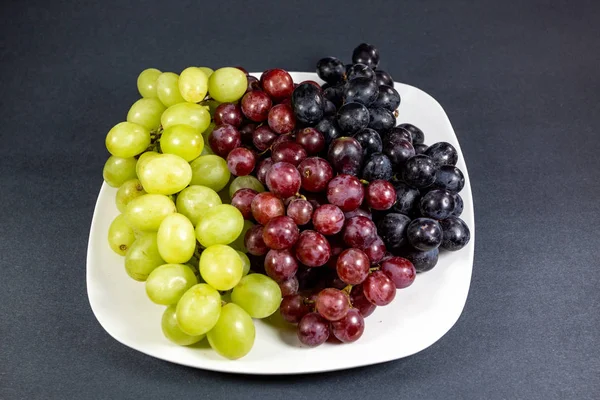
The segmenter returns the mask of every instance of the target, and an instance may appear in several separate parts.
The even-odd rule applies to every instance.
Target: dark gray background
[[[324,1],[237,2],[221,1],[114,1],[5,1],[1,7],[0,124],[0,398],[231,398],[284,399],[307,398],[504,399],[586,399],[600,396],[600,200],[600,7],[597,1],[347,1],[328,4]],[[85,284],[85,262],[88,231],[106,157],[103,138],[112,125],[124,119],[129,106],[138,98],[134,79],[147,66],[177,72],[190,65],[244,65],[249,71],[277,67],[300,71],[312,71],[317,59],[331,54],[348,60],[354,46],[363,40],[379,46],[383,65],[396,79],[426,90],[443,105],[458,134],[470,171],[475,203],[477,238],[473,279],[465,311],[453,329],[437,343],[413,357],[376,366],[311,376],[261,377],[228,375],[192,369],[153,359],[119,344],[100,327],[88,305]]]

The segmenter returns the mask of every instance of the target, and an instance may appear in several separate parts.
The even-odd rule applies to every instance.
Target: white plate
[[[294,327],[281,321],[277,313],[267,321],[256,321],[256,341],[250,353],[240,360],[230,361],[219,356],[205,344],[190,348],[176,346],[163,337],[160,326],[161,317],[164,307],[153,304],[146,296],[144,284],[133,280],[126,275],[122,258],[113,253],[107,243],[107,232],[111,221],[119,214],[114,202],[116,190],[103,183],[98,197],[90,230],[87,260],[87,286],[90,305],[98,321],[109,334],[123,344],[153,357],[196,368],[234,373],[259,374],[300,374],[345,369],[384,362],[412,355],[430,346],[439,339],[455,324],[463,309],[469,289],[474,255],[474,220],[472,196],[468,173],[458,141],[448,118],[439,103],[425,92],[404,84],[394,83],[402,99],[399,111],[398,123],[408,122],[420,127],[425,134],[427,145],[443,140],[455,145],[459,155],[458,166],[465,174],[465,185],[461,195],[465,201],[462,217],[471,229],[471,242],[459,252],[441,254],[438,264],[433,270],[418,275],[413,285],[406,289],[399,290],[393,303],[385,307],[379,307],[366,321],[365,333],[356,343],[343,345],[327,343],[314,349],[303,348],[296,337]],[[314,73],[292,73],[295,83],[310,79],[321,82]]]

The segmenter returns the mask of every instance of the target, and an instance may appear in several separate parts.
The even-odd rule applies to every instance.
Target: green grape
[[[235,178],[231,183],[229,189],[229,196],[232,198],[236,191],[243,188],[247,188],[252,189],[258,192],[258,193],[265,192],[265,188],[261,182],[255,177],[251,175],[241,176]]]
[[[179,88],[179,75],[171,72],[165,72],[160,75],[157,80],[157,97],[167,108],[175,104],[180,103],[185,101],[181,95]]]
[[[264,318],[270,316],[278,309],[282,299],[281,291],[279,285],[272,279],[265,275],[254,273],[248,275],[243,278],[234,289],[232,293],[232,301],[244,309],[252,318]]]
[[[149,68],[141,72],[137,79],[137,86],[138,90],[142,97],[147,98],[157,98],[157,78],[163,73],[159,70],[154,68]]]
[[[147,193],[169,195],[174,194],[182,190],[189,185],[192,178],[192,170],[189,164],[181,157],[171,154],[161,154],[144,161],[142,165],[138,170],[138,177]]]
[[[134,279],[138,281],[145,281],[150,273],[159,266],[165,264],[158,251],[157,241],[157,237],[156,233],[145,233],[140,235],[131,246],[125,257],[125,266],[127,274]]]
[[[236,250],[242,261],[243,267],[242,277],[243,276],[245,276],[249,273],[251,265],[250,261],[248,257],[245,253]]]
[[[108,239],[109,245],[114,252],[119,255],[125,256],[128,250],[136,239],[133,229],[129,226],[124,217],[123,214],[119,214],[112,222],[108,231]]]
[[[228,204],[221,204],[210,208],[205,211],[198,221],[196,227],[196,237],[202,246],[207,247],[217,244],[228,244],[234,241],[239,235],[243,228],[244,220],[240,211],[235,207]]]
[[[178,212],[186,216],[192,223],[195,226],[203,213],[208,209],[214,206],[221,204],[221,200],[215,191],[205,186],[195,185],[191,185],[180,192],[176,200],[176,205]]]
[[[190,165],[192,169],[192,179],[190,183],[192,185],[199,185],[206,186],[218,192],[226,186],[229,181],[231,175],[229,169],[228,169],[226,160],[216,155],[204,155],[206,156],[201,156],[191,162]]]
[[[208,67],[197,67],[204,72],[208,79],[211,76],[214,71],[214,70]]]
[[[123,183],[119,188],[116,194],[115,202],[118,210],[122,213],[124,213],[129,202],[134,199],[146,193],[143,188],[140,181],[137,179],[132,179]]]
[[[213,99],[208,99],[200,103],[201,105],[206,106],[209,108],[209,111],[211,115],[214,115],[215,112],[217,107],[222,103],[217,101]]]
[[[164,260],[169,263],[176,264],[187,262],[193,256],[196,246],[196,240],[194,227],[188,218],[181,214],[176,213],[167,216],[163,219],[158,230],[158,242],[159,252]]]
[[[252,349],[255,338],[255,327],[252,318],[240,307],[233,303],[230,303],[222,307],[221,313],[217,323],[207,334],[208,341],[211,346],[217,353],[226,358],[234,360],[243,357]]]
[[[204,334],[211,330],[218,321],[221,310],[221,299],[218,291],[207,284],[201,283],[193,286],[185,292],[177,304],[176,311],[177,324],[184,333],[195,336]]]
[[[221,291],[232,289],[241,280],[243,273],[243,262],[235,250],[225,245],[217,244],[208,247],[202,252],[199,263],[200,274],[205,281],[214,288]]]
[[[186,346],[194,344],[205,338],[205,334],[194,336],[188,335],[180,329],[177,323],[176,312],[176,305],[171,305],[165,309],[162,317],[161,324],[162,331],[165,337],[174,343],[182,346]]]
[[[182,157],[185,161],[189,162],[199,157],[203,150],[204,146],[204,140],[202,135],[197,132],[197,130],[190,126],[186,125],[174,125],[164,130],[161,137],[160,142],[162,152],[166,154],[173,154]]]
[[[153,270],[148,276],[145,284],[146,292],[151,301],[157,304],[166,305],[176,304],[185,292],[190,288],[198,283],[193,270],[186,265],[176,264],[164,264]]]
[[[176,207],[172,200],[167,196],[158,194],[145,194],[130,201],[124,214],[127,221],[134,230],[138,231],[157,232],[161,223],[167,216],[176,212]]]
[[[120,187],[125,182],[131,179],[136,179],[136,167],[137,161],[134,157],[128,158],[122,158],[114,156],[110,156],[106,162],[103,169],[103,177],[109,186],[114,187]]]
[[[244,220],[244,225],[242,231],[236,240],[230,244],[231,247],[235,249],[244,253],[246,253],[247,249],[245,245],[245,240],[244,242],[245,235],[249,229],[255,225],[252,221]]]
[[[160,154],[160,153],[153,151],[148,151],[141,154],[137,161],[136,168],[136,176],[139,176],[141,167],[145,165],[145,163],[156,156]]]
[[[149,130],[142,126],[131,122],[121,122],[112,128],[107,135],[105,142],[106,147],[112,155],[123,158],[131,158],[141,153],[147,149],[150,144],[150,134]]]
[[[127,121],[140,125],[151,131],[155,131],[159,128],[161,121],[161,116],[166,108],[157,98],[142,98],[134,103],[131,107],[127,115]]]
[[[243,96],[247,89],[247,79],[245,73],[236,68],[228,67],[218,69],[210,76],[208,84],[208,90],[212,98],[220,102],[234,102],[238,100]]]
[[[202,69],[195,67],[189,67],[181,72],[179,80],[179,89],[182,96],[187,102],[196,103],[203,101],[206,96],[208,89],[208,77]]]
[[[187,125],[193,127],[199,133],[204,132],[210,124],[211,120],[210,114],[207,107],[197,104],[184,102],[176,104],[165,110],[161,117],[161,123],[164,129],[166,129],[175,125]]]

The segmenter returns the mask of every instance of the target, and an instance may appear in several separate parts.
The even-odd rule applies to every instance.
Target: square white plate
[[[474,251],[474,219],[472,195],[468,173],[458,141],[448,118],[439,103],[425,92],[405,84],[394,83],[402,98],[397,123],[411,123],[423,129],[426,145],[445,140],[455,146],[459,155],[458,166],[465,174],[465,185],[461,195],[464,200],[464,211],[461,217],[471,229],[471,242],[459,252],[443,252],[436,267],[432,270],[418,275],[413,285],[406,289],[399,290],[393,303],[385,307],[379,307],[366,321],[364,334],[357,342],[350,344],[327,344],[311,349],[302,347],[296,336],[294,327],[282,321],[278,313],[266,320],[256,320],[256,340],[253,348],[247,356],[235,361],[225,360],[205,344],[193,347],[180,347],[168,341],[161,332],[160,321],[164,307],[153,304],[146,296],[144,284],[130,279],[123,268],[124,259],[112,252],[107,243],[107,234],[110,223],[119,214],[114,201],[116,189],[103,184],[97,200],[90,231],[87,260],[87,289],[91,307],[100,324],[110,335],[123,344],[153,357],[196,368],[234,373],[257,374],[301,374],[345,369],[384,362],[412,355],[430,346],[442,337],[457,321],[465,304],[471,279]],[[307,79],[321,82],[315,73],[290,73],[297,83]]]

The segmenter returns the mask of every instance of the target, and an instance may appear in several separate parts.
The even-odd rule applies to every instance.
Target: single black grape
[[[343,105],[344,96],[344,90],[346,86],[346,82],[343,82],[336,85],[329,86],[325,87],[325,84],[322,88],[323,92],[323,96],[334,104],[338,108]]]
[[[385,85],[394,87],[394,81],[391,75],[388,73],[382,70],[376,70],[375,72],[376,78],[376,82],[378,86]]]
[[[422,144],[418,144],[414,145],[413,146],[415,150],[415,154],[424,154],[428,147],[427,145],[420,143]]]
[[[424,188],[430,186],[435,182],[437,169],[433,161],[427,155],[416,155],[412,157],[405,163],[402,176],[405,183],[418,188]]]
[[[393,167],[391,162],[388,157],[381,153],[374,153],[367,159],[364,165],[362,173],[362,178],[368,181],[381,180],[391,180],[393,173]]]
[[[329,117],[321,120],[315,127],[315,129],[322,133],[327,145],[328,145],[335,139],[341,136],[342,132],[337,123],[336,117]]]
[[[320,78],[326,82],[331,84],[335,84],[340,82],[345,79],[345,73],[346,69],[342,61],[334,57],[327,57],[318,61],[317,66],[317,73]]]
[[[454,193],[454,198],[455,206],[451,216],[458,217],[462,214],[464,206],[464,203],[462,198],[458,193]]]
[[[436,173],[435,178],[433,185],[434,187],[439,188],[445,189],[451,192],[456,193],[460,192],[463,188],[465,183],[465,179],[463,174],[461,170],[454,166],[446,165],[439,168]]]
[[[393,112],[398,108],[401,102],[400,94],[391,86],[383,85],[379,87],[379,93],[377,98],[372,105],[374,107],[379,107],[387,109]]]
[[[418,207],[420,196],[419,190],[408,185],[406,183],[400,182],[395,185],[396,193],[396,203],[392,206],[392,211],[404,214],[411,216],[415,215]]]
[[[451,216],[455,207],[454,195],[448,191],[443,189],[433,189],[422,196],[419,205],[420,212],[422,216],[439,220],[445,219]]]
[[[323,98],[320,89],[309,83],[303,83],[294,89],[291,100],[293,109],[296,119],[305,124],[315,124],[321,120],[324,114],[323,107]]]
[[[337,112],[337,109],[334,103],[329,100],[325,98],[323,107],[324,113],[324,117],[335,116]]]
[[[407,215],[396,213],[388,213],[379,220],[376,225],[378,234],[386,245],[386,249],[390,251],[401,248],[407,244],[407,237],[406,232],[411,220]]]
[[[394,136],[398,137],[399,139],[403,139],[408,140],[412,145],[412,136],[410,132],[406,129],[399,126],[396,126],[392,128],[387,132],[386,131],[385,135],[381,138],[385,140],[387,137]]]
[[[417,127],[411,124],[407,123],[404,123],[399,125],[399,127],[407,129],[411,134],[412,136],[412,141],[413,145],[417,144],[421,144],[424,143],[424,133]]]
[[[449,143],[445,142],[437,142],[432,145],[426,150],[424,154],[428,155],[438,166],[449,165],[453,166],[457,164],[458,158],[458,154],[454,146]]]
[[[399,254],[407,259],[412,262],[417,272],[425,272],[430,270],[434,268],[438,261],[439,254],[439,250],[440,249],[436,248],[429,251],[420,251],[416,249],[411,249]]]
[[[360,144],[363,149],[363,152],[366,158],[367,157],[374,153],[378,153],[382,152],[382,140],[378,132],[374,130],[369,128],[365,128],[354,135],[354,137]]]
[[[401,136],[396,134],[387,135],[383,143],[384,152],[388,157],[394,166],[397,170],[401,167],[405,165],[408,160],[415,155],[415,151],[412,145],[408,140],[401,138]]]
[[[368,78],[374,81],[375,75],[373,69],[364,64],[359,63],[357,64],[351,64],[346,67],[346,72],[347,80],[351,80],[359,77]]]
[[[351,135],[365,128],[369,125],[369,110],[363,105],[359,103],[354,102],[345,104],[338,110],[337,117],[337,122],[342,131],[350,135]]]
[[[446,250],[453,251],[459,250],[466,246],[470,240],[470,231],[466,223],[461,219],[457,217],[450,217],[440,222],[443,233],[443,237],[441,247]]]
[[[379,132],[385,132],[394,127],[396,123],[396,119],[392,112],[384,108],[377,107],[368,109],[370,118],[368,125],[368,127],[376,130]]]
[[[407,226],[407,234],[408,242],[415,248],[422,251],[428,251],[440,246],[443,237],[441,225],[436,220],[428,218],[416,218]]]
[[[361,170],[363,159],[363,150],[359,142],[355,138],[349,137],[341,137],[333,141],[329,147],[328,156],[328,160],[336,172],[342,174],[357,176]]]
[[[366,43],[362,43],[353,50],[352,59],[353,63],[355,64],[359,63],[364,64],[373,69],[377,67],[380,59],[378,50],[372,45]]]
[[[356,102],[368,106],[377,99],[379,92],[379,88],[372,79],[364,77],[360,77],[351,80],[347,83],[344,89],[344,101],[347,103]]]

